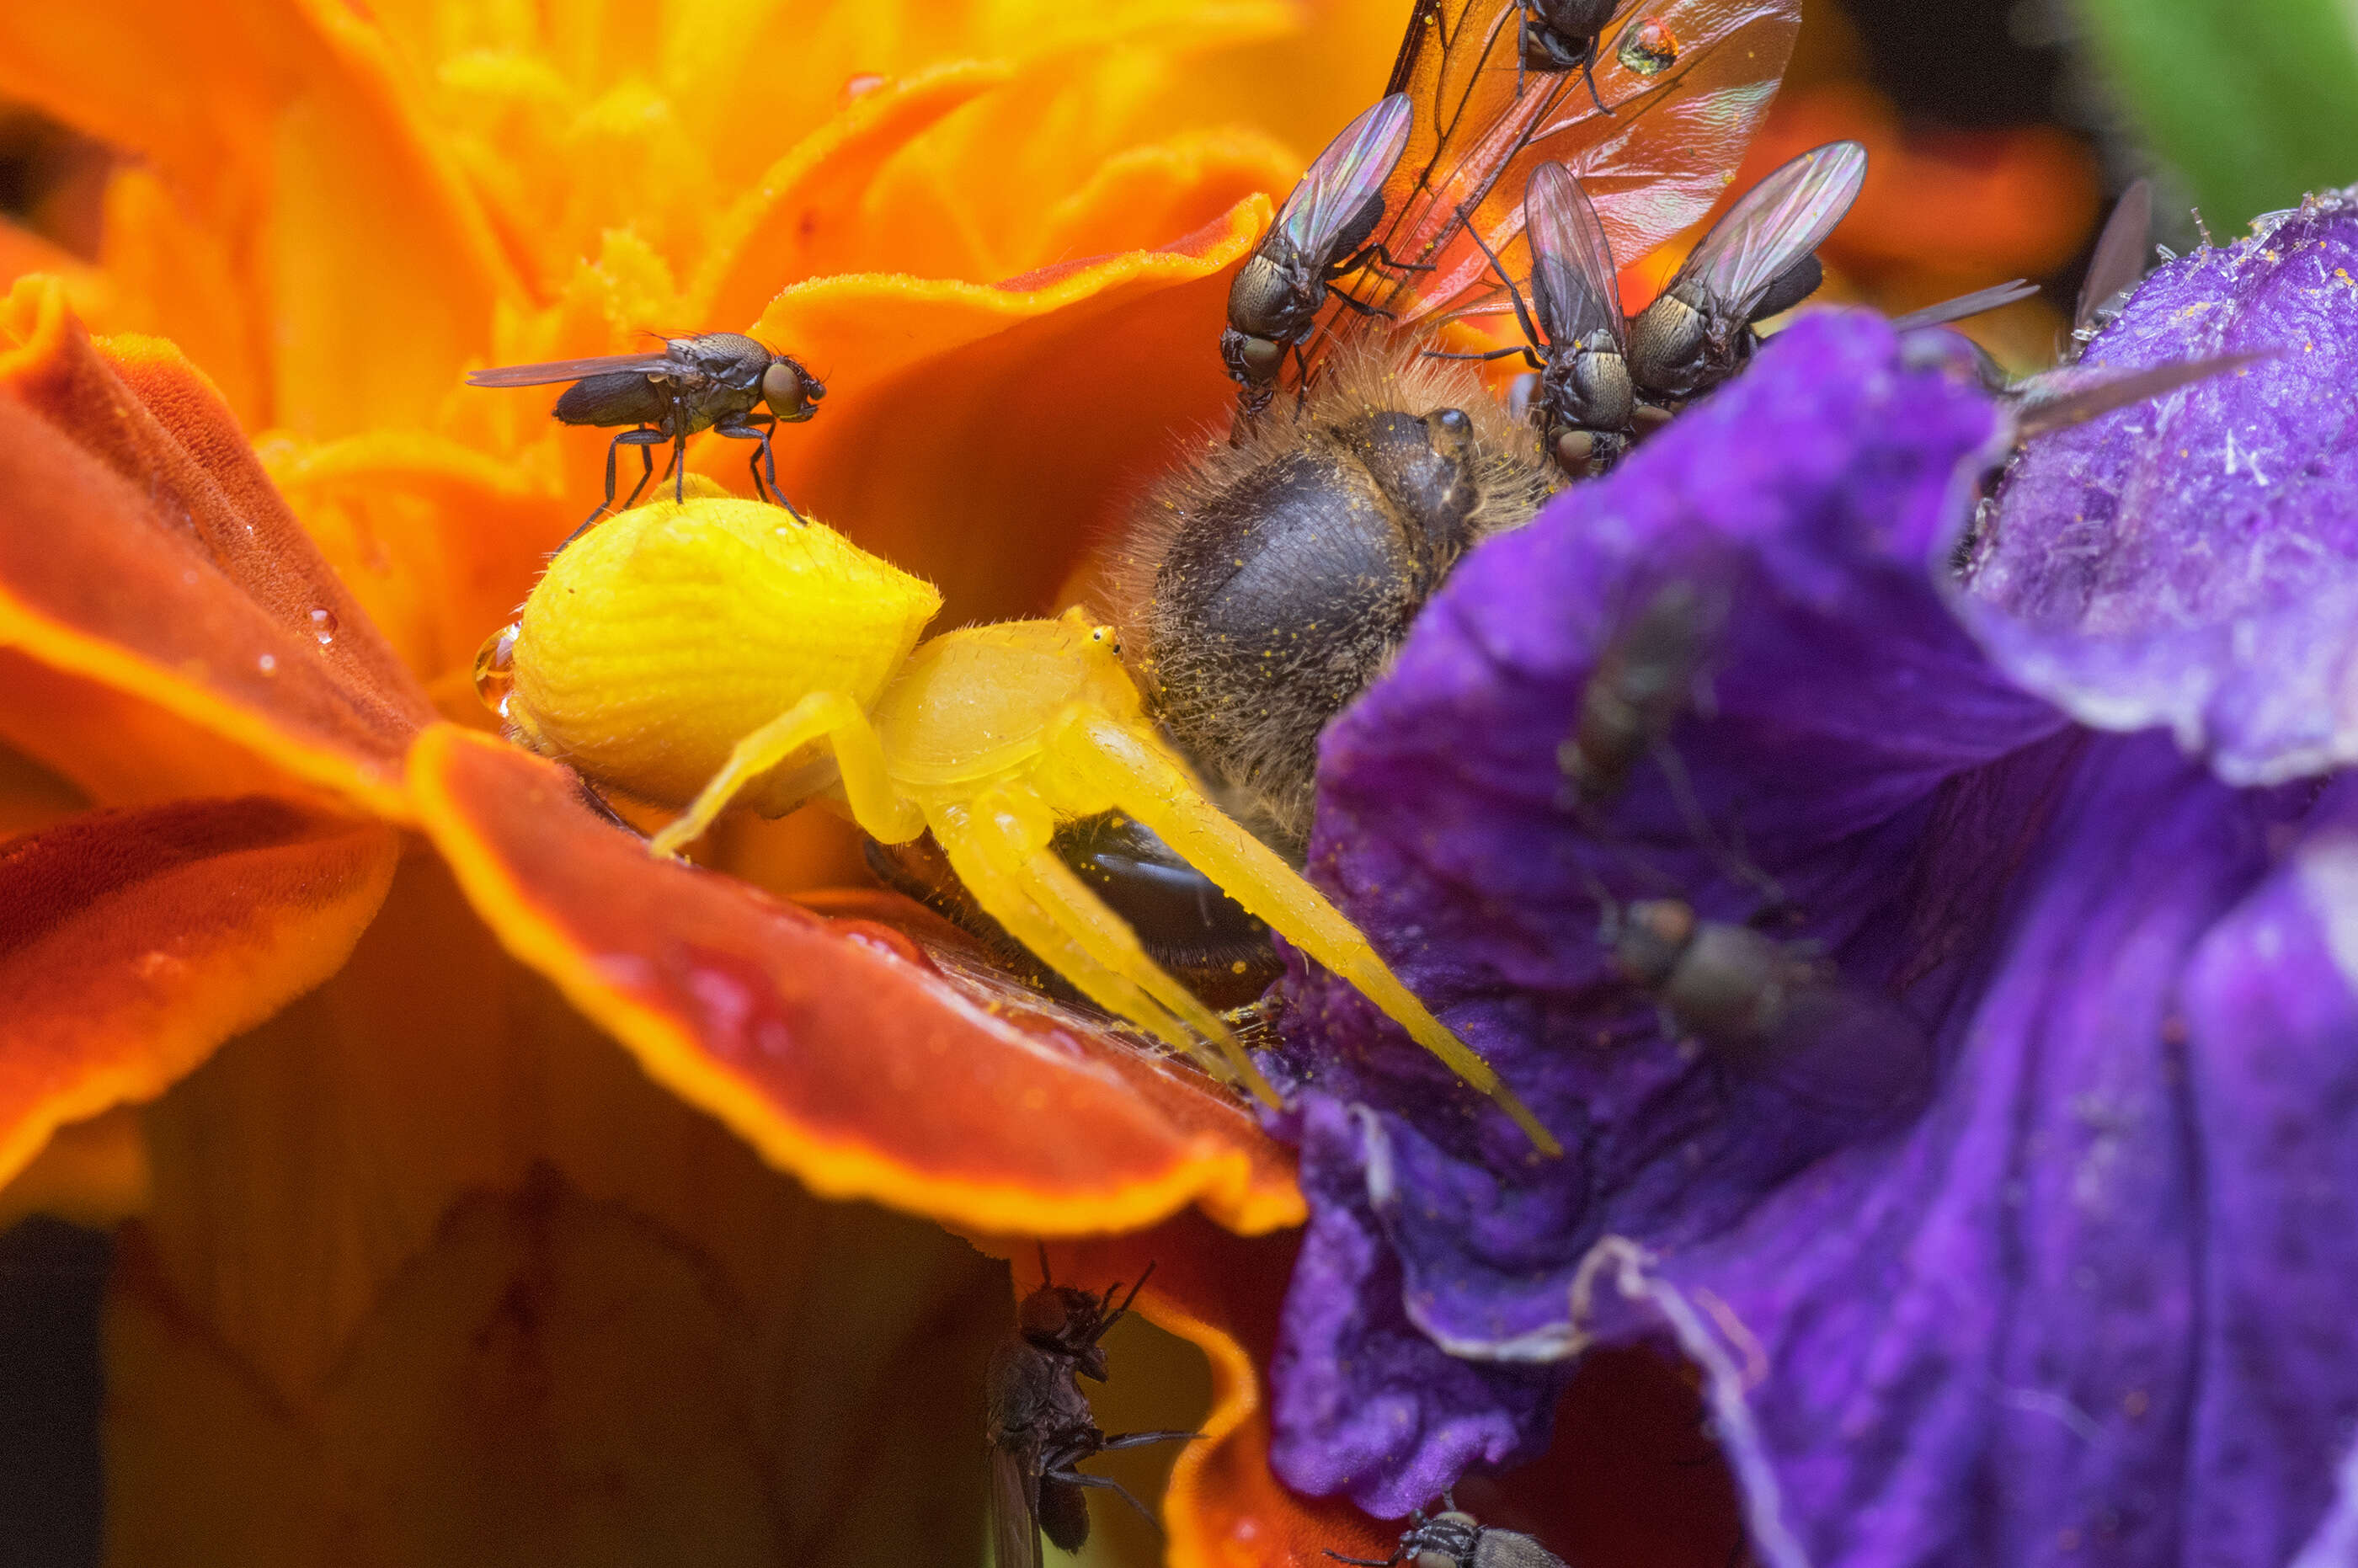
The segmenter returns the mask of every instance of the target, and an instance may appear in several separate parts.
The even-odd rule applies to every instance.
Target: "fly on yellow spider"
[[[568,763],[592,783],[683,812],[650,841],[656,854],[677,853],[733,804],[778,816],[823,794],[840,801],[861,829],[884,843],[906,843],[929,828],[966,888],[1007,930],[1092,1000],[1269,1101],[1274,1096],[1220,1017],[1152,959],[1130,927],[1050,850],[1058,823],[1118,809],[1148,827],[1254,915],[1359,989],[1462,1078],[1493,1098],[1545,1152],[1560,1150],[1493,1072],[1409,992],[1347,919],[1275,854],[1215,807],[1155,732],[1109,629],[1075,609],[1057,618],[970,627],[916,641],[941,604],[937,591],[824,528],[751,501],[699,497],[644,505],[579,536],[556,557],[514,623],[488,642],[477,673],[520,744]]]

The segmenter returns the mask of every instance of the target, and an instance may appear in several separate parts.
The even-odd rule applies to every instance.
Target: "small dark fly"
[[[1370,309],[1334,288],[1334,280],[1387,255],[1366,243],[1384,214],[1383,187],[1406,146],[1412,114],[1407,95],[1393,92],[1357,117],[1314,160],[1285,202],[1271,228],[1233,281],[1228,300],[1228,327],[1221,336],[1221,354],[1231,377],[1240,384],[1239,402],[1249,418],[1267,408],[1289,350],[1297,355],[1330,291],[1355,308]]]
[[[1736,1079],[1774,1108],[1763,1116],[1786,1158],[1804,1162],[1852,1140],[1875,1135],[1921,1108],[1932,1090],[1938,1060],[1931,1038],[1911,1014],[1888,997],[1844,984],[1814,943],[1779,939],[1751,925],[1704,919],[1682,899],[1634,902],[1625,910],[1605,902],[1602,936],[1618,975],[1651,995],[1663,1014],[1667,1033],[1699,1043]]]
[[[1617,301],[1616,261],[1602,224],[1578,182],[1561,164],[1546,163],[1534,171],[1526,198],[1526,229],[1531,257],[1529,304],[1498,258],[1483,245],[1508,294],[1526,342],[1480,354],[1435,353],[1435,357],[1494,359],[1519,353],[1541,374],[1527,414],[1539,431],[1541,446],[1566,474],[1578,479],[1601,474],[1616,464],[1633,440],[1639,409],[1627,361],[1627,324]]]
[[[1369,238],[1391,262],[1340,284],[1358,309],[1332,301],[1299,356],[1305,382],[1381,323],[1408,330],[1453,316],[1506,310],[1490,280],[1492,256],[1522,276],[1526,186],[1539,163],[1559,160],[1579,177],[1617,254],[1636,258],[1702,217],[1718,198],[1766,110],[1799,29],[1801,0],[1416,0],[1386,92],[1409,95],[1414,114],[1406,148],[1384,189],[1383,221]]]
[[[1486,1527],[1456,1508],[1454,1498],[1444,1498],[1445,1511],[1431,1517],[1417,1511],[1391,1555],[1384,1560],[1357,1559],[1329,1551],[1328,1557],[1363,1568],[1566,1568],[1563,1560],[1529,1534]]]
[[[684,499],[684,456],[687,437],[709,429],[724,437],[756,441],[750,466],[757,495],[783,506],[800,522],[800,514],[777,492],[772,435],[775,425],[808,421],[826,393],[825,385],[797,361],[738,333],[714,333],[667,340],[662,351],[492,368],[469,373],[471,385],[502,388],[573,382],[552,411],[565,424],[610,427],[630,425],[609,444],[603,502],[581,524],[584,529],[614,506],[617,451],[625,445],[640,449],[644,472],[623,506],[634,503],[654,475],[652,448],[669,442],[673,449],[670,474],[676,481],[676,499]]]
[[[2146,275],[2152,249],[2153,191],[2150,180],[2139,178],[2119,199],[2096,243],[2076,308],[2069,359],[2076,360],[2083,348],[2109,325]]]
[[[998,1568],[1042,1568],[1042,1535],[1066,1552],[1080,1551],[1091,1529],[1084,1488],[1111,1489],[1151,1519],[1152,1515],[1116,1481],[1078,1471],[1078,1463],[1098,1454],[1199,1436],[1181,1430],[1108,1436],[1099,1430],[1078,1377],[1104,1382],[1109,1373],[1101,1338],[1128,1311],[1147,1277],[1143,1274],[1117,1308],[1112,1303],[1118,1284],[1100,1296],[1050,1282],[1043,1252],[1043,1284],[1020,1303],[1016,1331],[993,1352],[986,1372],[986,1433],[990,1525]]]
[[[1856,143],[1838,142],[1808,152],[1771,173],[1733,207],[1704,236],[1657,299],[1630,322],[1628,367],[1642,395],[1668,404],[1682,403],[1710,390],[1744,366],[1758,342],[1754,323],[1799,304],[1815,291],[1823,276],[1814,253],[1855,202],[1865,177],[1867,155]]]
[[[1693,583],[1670,582],[1650,598],[1606,643],[1585,686],[1573,732],[1558,747],[1558,762],[1564,782],[1564,805],[1591,815],[1622,794],[1637,763],[1650,755],[1669,760],[1664,746],[1672,725],[1691,705],[1719,622],[1720,612]]]

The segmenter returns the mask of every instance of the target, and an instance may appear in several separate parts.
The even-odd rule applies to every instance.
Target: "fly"
[[[1390,1558],[1379,1560],[1351,1558],[1328,1550],[1327,1557],[1362,1568],[1565,1568],[1564,1561],[1529,1534],[1487,1527],[1457,1509],[1453,1497],[1444,1497],[1444,1511],[1430,1517],[1418,1510]]]
[[[1077,1464],[1098,1454],[1199,1436],[1185,1431],[1148,1432],[1109,1437],[1099,1430],[1078,1377],[1104,1382],[1109,1372],[1102,1337],[1129,1310],[1148,1276],[1142,1274],[1118,1308],[1112,1305],[1118,1284],[1100,1296],[1050,1282],[1043,1249],[1043,1284],[1021,1303],[1016,1331],[992,1353],[986,1374],[986,1439],[990,1462],[989,1512],[998,1568],[1042,1568],[1042,1535],[1067,1553],[1081,1550],[1090,1531],[1085,1488],[1110,1489],[1152,1520],[1152,1513],[1115,1480],[1078,1471]]]
[[[1823,278],[1814,253],[1855,201],[1866,170],[1866,151],[1855,142],[1836,142],[1804,154],[1771,173],[1731,209],[1704,236],[1657,299],[1629,323],[1629,368],[1641,394],[1666,404],[1682,404],[1725,382],[1747,362],[1758,341],[1755,323],[1802,302]]]
[[[1639,409],[1628,362],[1628,327],[1617,302],[1615,260],[1609,241],[1585,193],[1563,164],[1550,162],[1534,170],[1527,194],[1525,231],[1531,252],[1529,304],[1498,257],[1471,231],[1506,288],[1525,343],[1478,354],[1435,352],[1434,357],[1490,360],[1520,353],[1539,374],[1538,387],[1528,402],[1528,416],[1539,430],[1541,447],[1569,477],[1601,475],[1617,463],[1634,439]]]
[[[609,444],[603,501],[574,533],[578,534],[614,507],[617,453],[624,445],[640,449],[644,473],[623,505],[629,508],[654,477],[652,449],[667,442],[674,448],[669,473],[676,481],[676,500],[684,501],[684,455],[687,438],[708,428],[724,437],[755,441],[750,466],[757,496],[783,506],[799,522],[803,517],[777,491],[772,435],[775,426],[811,419],[827,388],[798,362],[741,334],[712,333],[668,340],[661,351],[500,367],[470,373],[468,384],[498,389],[571,382],[552,412],[562,424],[607,427],[629,426]]]
[[[1229,374],[1240,384],[1239,404],[1247,419],[1258,417],[1270,403],[1289,350],[1297,357],[1329,292],[1355,309],[1372,310],[1334,287],[1335,280],[1376,259],[1390,260],[1381,248],[1366,243],[1384,214],[1384,187],[1407,144],[1412,111],[1407,95],[1393,92],[1353,120],[1311,164],[1283,205],[1272,227],[1233,280],[1228,301],[1228,321],[1219,347]]]

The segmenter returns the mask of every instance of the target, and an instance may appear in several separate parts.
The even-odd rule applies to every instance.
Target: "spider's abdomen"
[[[513,683],[504,710],[514,737],[538,752],[566,761],[592,781],[657,804],[684,805],[720,769],[737,742],[816,691],[838,691],[864,708],[873,704],[941,603],[937,591],[817,524],[795,524],[775,508],[746,500],[701,498],[639,506],[582,535],[556,557],[525,606],[511,653]],[[763,810],[786,809],[795,800],[768,798],[758,786],[749,800]]]

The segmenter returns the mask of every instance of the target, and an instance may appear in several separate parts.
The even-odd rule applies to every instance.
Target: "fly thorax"
[[[1695,305],[1671,293],[1659,297],[1628,324],[1628,364],[1637,384],[1669,398],[1689,396],[1705,385],[1709,373],[1709,319]]]
[[[1229,327],[1245,335],[1280,343],[1293,342],[1303,336],[1324,301],[1325,290],[1308,265],[1289,253],[1281,259],[1267,247],[1249,258],[1232,284],[1228,302]],[[1283,246],[1282,237],[1272,235],[1271,246]]]
[[[1704,923],[1682,953],[1662,992],[1662,1000],[1681,1025],[1709,1044],[1737,1046],[1756,1041],[1775,1026],[1784,998],[1784,980],[1790,968],[1781,943],[1750,927],[1723,923]]]

